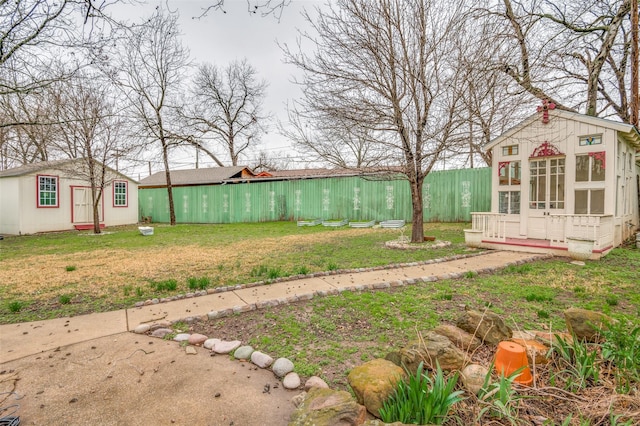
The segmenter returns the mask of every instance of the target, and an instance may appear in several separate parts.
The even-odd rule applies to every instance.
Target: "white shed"
[[[93,228],[93,215],[90,184],[80,171],[85,167],[83,160],[59,160],[55,161],[30,164],[15,168],[0,171],[0,234],[28,234],[42,232]],[[137,182],[110,168],[106,168],[105,186],[99,209],[101,227],[138,223],[138,186]]]
[[[475,246],[547,253],[580,257],[575,251],[585,250],[584,258],[597,259],[635,234],[639,224],[640,133],[631,125],[557,109],[551,103],[544,103],[536,113],[488,144],[485,148],[492,153],[492,195],[491,212],[472,212],[472,229],[466,231],[467,244]]]

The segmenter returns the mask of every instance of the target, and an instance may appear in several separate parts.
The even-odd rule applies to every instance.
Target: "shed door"
[[[530,169],[529,198],[529,214],[527,224],[527,234],[528,238],[537,239],[549,239],[553,237],[554,231],[550,215],[553,214],[565,214],[565,157],[561,158],[551,158],[535,159],[529,162]]]
[[[73,217],[72,219],[73,223],[89,223],[93,222],[93,217],[91,195],[91,188],[81,187],[73,187]],[[101,221],[103,220],[102,215],[102,198],[98,209]]]

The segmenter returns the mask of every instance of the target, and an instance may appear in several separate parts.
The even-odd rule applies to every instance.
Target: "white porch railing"
[[[545,217],[546,233],[548,241],[558,246],[568,246],[567,238],[594,240],[594,249],[604,249],[613,245],[614,231],[613,215],[585,215],[551,214]],[[514,216],[505,214],[484,212],[472,212],[472,231],[482,231],[482,239],[499,242],[504,241],[508,238],[524,238],[518,231],[519,227],[514,226]]]
[[[484,213],[486,212],[479,213],[471,212],[472,220],[472,230],[477,231],[482,231],[482,239],[489,239],[497,241],[505,241],[507,236],[506,233],[506,215],[498,213]]]
[[[594,241],[594,249],[603,249],[613,245],[614,229],[613,215],[580,215],[558,214],[552,214],[547,217],[547,231],[550,241],[554,243],[567,244],[567,238],[585,239]]]

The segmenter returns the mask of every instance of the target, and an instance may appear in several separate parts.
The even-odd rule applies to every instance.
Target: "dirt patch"
[[[210,356],[209,351],[198,347],[196,355],[188,355],[178,343],[144,336],[126,333],[63,347],[0,365],[0,407],[18,404],[17,414],[24,424],[44,425],[57,424],[90,425],[241,425],[254,426],[287,424],[294,407],[290,399],[300,392],[285,390],[270,371],[260,369],[249,364],[230,360],[228,356]],[[21,399],[17,399],[12,395],[2,395],[1,392],[15,392]],[[268,383],[270,389],[268,393],[263,390]]]

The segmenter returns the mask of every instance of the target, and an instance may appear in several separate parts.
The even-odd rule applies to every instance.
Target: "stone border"
[[[404,242],[397,240],[393,240],[385,242],[385,247],[390,249],[411,250],[426,250],[437,249],[447,247],[453,244],[449,241],[438,240],[431,242],[425,242],[421,244],[419,243]]]
[[[167,298],[160,298],[148,299],[145,301],[136,302],[134,307],[139,307],[152,305],[201,296],[220,293],[276,283],[284,282],[335,275],[383,270],[394,269],[405,267],[411,267],[462,259],[488,254],[493,251],[487,250],[477,253],[455,255],[448,257],[408,263],[392,264],[381,266],[364,268],[344,269],[329,271],[323,271],[304,275],[300,274],[263,281],[259,281],[251,283],[219,287],[177,295]]]
[[[310,300],[314,298],[340,294],[345,291],[355,291],[376,290],[399,287],[448,279],[457,279],[463,277],[470,272],[478,274],[485,273],[491,273],[509,266],[524,264],[535,260],[552,258],[555,256],[548,254],[533,254],[529,257],[515,262],[509,262],[500,267],[481,268],[458,273],[447,273],[439,275],[432,275],[423,277],[372,284],[365,284],[350,286],[338,289],[324,290],[317,290],[311,293],[291,296],[284,298],[261,301],[256,303],[241,305],[219,311],[210,311],[206,315],[190,316],[171,321],[172,325],[178,322],[190,323],[198,320],[210,320],[222,318],[235,314],[246,312],[298,302]],[[392,269],[403,267],[410,267],[444,262],[469,258],[485,255],[494,251],[484,251],[479,253],[475,253],[401,264],[394,264],[368,268],[346,269],[279,278],[271,281],[262,281],[241,285],[222,287],[166,298],[136,303],[136,307],[167,302],[181,299],[220,293],[254,287],[279,282],[293,281],[299,279],[311,278],[342,274]]]

